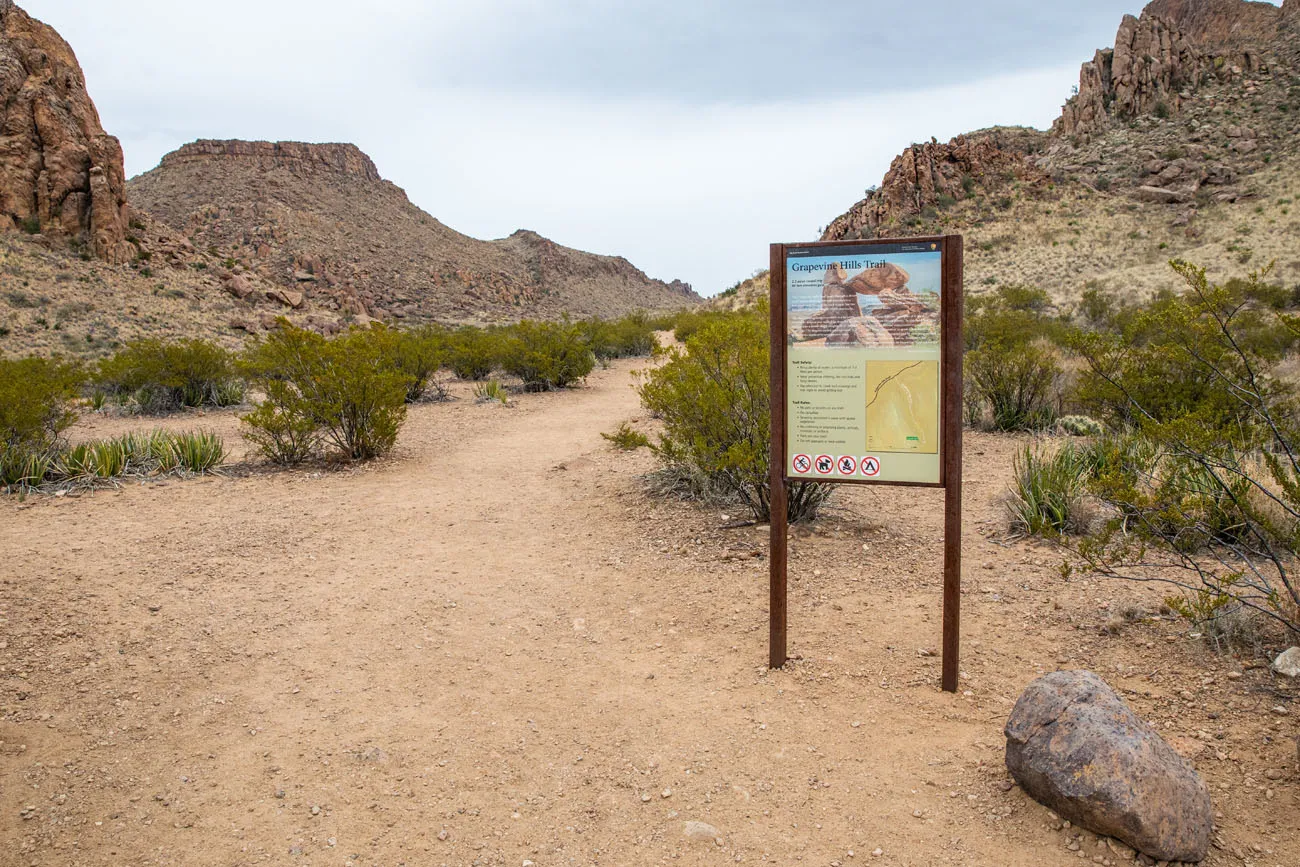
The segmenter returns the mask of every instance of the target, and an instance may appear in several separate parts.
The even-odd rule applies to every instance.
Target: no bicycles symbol
[[[842,456],[838,458],[837,467],[841,475],[852,475],[856,472],[858,464],[857,460],[851,456]]]
[[[861,472],[864,476],[873,477],[879,474],[881,468],[879,459],[873,456],[868,456],[861,459]]]
[[[793,468],[796,473],[801,474],[808,473],[812,467],[812,460],[808,455],[800,454],[793,457]]]

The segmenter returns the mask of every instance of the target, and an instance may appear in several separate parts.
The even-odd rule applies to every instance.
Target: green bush
[[[277,329],[248,351],[243,365],[248,376],[267,397],[243,418],[246,437],[274,462],[291,463],[310,455],[319,443],[329,442],[345,460],[365,460],[390,452],[406,416],[407,376],[393,366],[388,342],[382,333],[358,328],[331,339],[294,326],[282,319]]]
[[[458,329],[449,336],[447,350],[447,365],[459,379],[467,381],[482,381],[501,365],[503,350],[503,338],[500,329],[483,329],[472,326],[465,326]]]
[[[1295,389],[1276,369],[1300,333],[1300,320],[1274,309],[1260,272],[1237,284],[1213,285],[1202,269],[1177,260],[1171,264],[1187,286],[1185,294],[1160,297],[1134,317],[1122,336],[1083,334],[1078,343],[1092,385],[1113,424],[1130,423],[1133,433],[1098,441],[1090,458],[1091,491],[1109,515],[1097,534],[1073,547],[1085,565],[1100,574],[1138,580],[1168,582],[1181,590],[1174,607],[1195,620],[1250,615],[1283,627],[1292,643],[1300,636],[1300,587],[1294,569],[1300,546],[1300,408]]]
[[[652,447],[670,473],[683,480],[698,497],[731,499],[745,504],[760,521],[770,520],[769,446],[770,428],[769,354],[766,309],[712,317],[686,340],[685,350],[672,349],[665,364],[648,373],[639,391],[646,409],[663,420],[665,431]],[[797,481],[790,487],[787,514],[791,522],[812,517],[830,493],[830,486]]]
[[[647,436],[631,427],[627,422],[623,422],[613,433],[601,433],[601,436],[616,448],[626,451],[632,451],[644,447],[650,447],[650,441]]]
[[[990,341],[980,349],[968,353],[965,360],[965,374],[968,392],[978,405],[980,415],[987,406],[990,426],[996,430],[1043,430],[1050,426],[1057,414],[1056,399],[1061,370],[1056,351],[1042,342],[1029,343]]]
[[[230,353],[212,341],[192,338],[170,342],[146,337],[128,344],[111,357],[101,361],[94,377],[95,389],[116,397],[121,404],[130,399],[145,413],[163,413],[186,407],[212,406],[217,407],[237,405],[244,400],[243,383],[236,374],[234,360]]]
[[[584,337],[584,330],[581,325],[567,322],[544,322],[524,320],[511,329],[504,345],[502,366],[507,372],[521,377],[527,391],[547,391],[570,386],[584,379],[595,367],[595,359]]]
[[[0,359],[0,449],[17,461],[19,455],[45,455],[54,449],[62,432],[76,420],[73,405],[86,374],[79,364],[62,360],[32,357],[19,359]]]
[[[579,324],[588,346],[598,360],[604,361],[620,358],[649,356],[656,347],[653,323],[645,313],[633,313],[616,320],[587,319]]]
[[[376,324],[372,328],[372,337],[382,345],[392,367],[401,373],[406,382],[405,401],[411,404],[421,399],[433,388],[437,398],[445,398],[445,391],[437,386],[434,377],[447,361],[449,339],[445,330],[435,326],[424,326],[407,331],[400,331]]]

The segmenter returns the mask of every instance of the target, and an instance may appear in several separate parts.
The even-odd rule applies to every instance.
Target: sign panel
[[[928,240],[785,247],[786,454],[797,456],[787,469],[789,479],[940,485],[942,478],[942,389],[943,244]],[[807,455],[817,456],[814,461],[798,460]]]

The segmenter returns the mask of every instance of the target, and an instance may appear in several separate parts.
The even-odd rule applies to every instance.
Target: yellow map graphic
[[[939,442],[939,363],[935,361],[867,361],[866,447],[869,452],[907,452],[937,454]]]

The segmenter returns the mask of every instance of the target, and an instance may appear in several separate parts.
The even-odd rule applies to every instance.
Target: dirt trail
[[[205,479],[0,506],[0,863],[43,865],[509,865],[698,863],[1040,865],[1080,863],[1068,832],[1050,830],[1048,814],[1006,782],[1000,729],[1018,691],[1039,672],[1074,666],[1098,669],[1173,737],[1231,725],[1223,741],[1198,752],[1224,818],[1212,864],[1292,864],[1300,845],[1294,817],[1296,768],[1286,752],[1295,717],[1267,717],[1278,690],[1256,669],[1228,685],[1237,661],[1209,654],[1172,622],[1137,624],[1119,638],[1095,630],[1133,589],[1060,579],[1049,551],[989,544],[1013,440],[969,437],[965,695],[937,691],[938,659],[918,653],[938,645],[939,498],[898,490],[847,491],[815,529],[797,529],[792,552],[792,664],[766,672],[765,528],[723,530],[720,512],[644,496],[639,479],[651,458],[611,451],[598,434],[640,414],[628,363],[618,364],[573,393],[523,397],[511,408],[465,401],[414,408],[394,459],[362,469]],[[171,426],[217,428],[236,440],[233,414],[176,420]],[[1087,834],[1080,851],[1117,864],[1120,856]],[[687,839],[684,824],[714,825],[720,841]],[[1284,780],[1257,787],[1266,768],[1284,768]],[[97,434],[129,423],[99,420]]]

